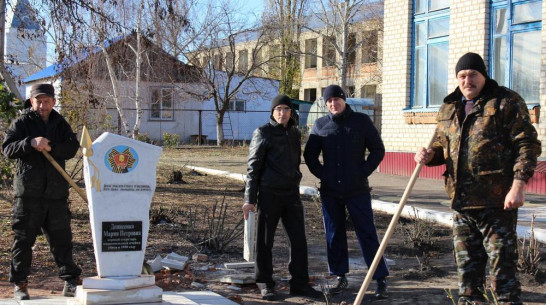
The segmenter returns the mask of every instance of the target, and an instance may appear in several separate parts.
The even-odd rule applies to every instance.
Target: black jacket
[[[345,198],[370,192],[370,188],[367,177],[378,167],[385,154],[385,148],[380,136],[372,121],[366,114],[355,112],[348,105],[343,113],[336,115],[329,114],[316,120],[305,148],[304,155],[305,161],[311,173],[321,180],[320,193],[341,198]],[[319,156],[322,151],[323,164],[319,160]],[[366,150],[370,152],[367,158],[365,158]]]
[[[16,170],[14,180],[15,197],[23,197],[61,199],[68,197],[68,184],[62,176],[43,155],[31,146],[31,139],[38,137],[44,137],[50,140],[51,151],[49,152],[59,165],[64,169],[65,161],[73,157],[79,148],[79,144],[70,126],[62,116],[52,109],[47,125],[37,113],[31,110],[27,110],[13,122],[7,131],[2,147],[3,154],[11,159],[16,159]]]
[[[254,131],[251,143],[249,149],[249,153],[245,194],[245,203],[256,204],[258,190],[262,187],[280,192],[286,191],[287,192],[293,191],[298,188],[302,175],[299,169],[301,161],[301,133],[297,128],[292,118],[286,128],[275,121],[272,118],[269,123],[258,128]]]

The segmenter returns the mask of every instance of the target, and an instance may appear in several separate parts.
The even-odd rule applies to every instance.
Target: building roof
[[[162,77],[166,77],[178,79],[195,74],[191,72],[196,68],[185,64],[173,56],[169,54],[145,37],[143,37],[143,47],[152,50],[155,55],[151,55],[147,57],[151,64],[162,65],[163,69],[163,73],[158,73],[159,76],[152,76],[157,80]],[[57,77],[69,69],[74,68],[74,71],[83,68],[86,72],[88,68],[83,64],[90,58],[101,55],[102,51],[101,47],[95,47],[91,49],[85,50],[74,56],[59,63],[53,64],[31,75],[22,81],[27,83],[45,79]],[[120,36],[105,42],[104,47],[108,49],[110,54],[118,54],[121,66],[131,60],[132,51],[122,51],[129,49],[123,42],[135,41],[136,32],[128,35]],[[167,60],[164,62],[158,62],[156,58],[161,58]],[[172,74],[167,73],[168,69]],[[148,75],[149,78],[153,77]]]

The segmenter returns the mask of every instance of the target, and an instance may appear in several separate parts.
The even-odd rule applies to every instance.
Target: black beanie
[[[346,95],[344,91],[340,86],[336,85],[331,85],[327,87],[326,87],[323,93],[323,98],[324,102],[327,102],[330,98],[334,97],[338,97],[344,99],[342,100],[346,100]]]
[[[455,70],[457,75],[459,71],[464,70],[470,69],[475,70],[479,72],[487,79],[489,78],[484,61],[480,55],[475,53],[469,52],[462,56],[457,62]]]
[[[284,95],[278,95],[272,100],[271,105],[271,113],[272,113],[274,108],[279,105],[285,105],[291,108],[292,110],[292,104],[291,100],[288,96]]]

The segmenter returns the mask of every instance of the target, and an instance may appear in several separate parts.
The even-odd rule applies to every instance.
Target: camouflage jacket
[[[503,207],[505,198],[515,178],[526,182],[532,177],[537,161],[537,157],[541,152],[541,143],[537,139],[537,132],[531,123],[527,107],[523,99],[515,92],[500,86],[493,80],[489,79],[486,83],[469,114],[465,117],[461,91],[457,89],[446,97],[438,113],[436,131],[432,146],[435,152],[434,159],[426,165],[431,166],[445,164],[447,169],[444,175],[446,190],[451,199],[451,207],[456,210],[492,207]]]

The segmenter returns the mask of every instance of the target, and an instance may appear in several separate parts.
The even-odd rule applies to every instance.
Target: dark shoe
[[[328,293],[332,295],[335,295],[340,293],[344,290],[348,288],[348,282],[345,276],[338,276],[334,285],[329,289]]]
[[[324,298],[324,294],[320,291],[315,290],[315,289],[310,286],[306,285],[302,286],[290,287],[290,295],[308,297],[316,299]]]
[[[15,283],[14,292],[14,299],[17,300],[30,300],[30,297],[28,291],[28,282],[18,282],[20,283]]]
[[[75,295],[78,284],[78,279],[69,279],[71,280],[66,280],[64,283],[64,287],[62,293],[63,296],[68,297],[74,297]]]
[[[375,294],[375,298],[378,299],[387,299],[388,297],[388,288],[387,290],[388,285],[386,279],[384,278],[382,278],[377,280],[377,288]]]
[[[274,290],[273,288],[267,287],[261,290],[262,299],[265,300],[270,301],[275,300],[277,299],[277,295]]]

